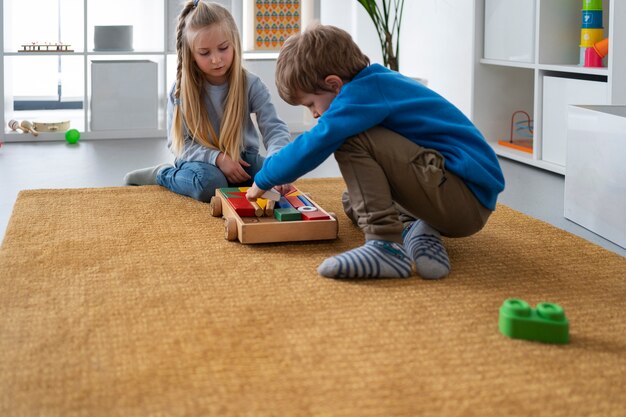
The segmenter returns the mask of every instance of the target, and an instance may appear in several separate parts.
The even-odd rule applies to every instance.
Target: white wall
[[[429,87],[444,96],[469,116],[471,107],[471,90],[473,47],[473,1],[463,0],[406,0],[401,31],[400,60],[400,72],[410,76],[428,79]],[[382,54],[374,27],[368,15],[357,1],[321,0],[321,23],[339,26],[351,33],[357,43],[372,62],[382,63]]]
[[[473,60],[473,1],[463,0],[406,0],[402,25],[400,71],[406,75],[427,79],[429,87],[445,97],[469,116],[471,111],[471,87]],[[320,23],[341,27],[350,33],[363,51],[373,62],[382,63],[382,55],[375,29],[368,15],[356,0],[320,0]],[[280,115],[294,131],[300,131],[310,125],[311,120],[307,112],[301,108],[291,106],[282,101],[276,92],[274,81],[275,60],[246,60],[245,67],[262,77],[272,92],[275,104]]]
[[[244,67],[261,78],[267,86],[270,91],[272,97],[272,101],[280,117],[288,126],[291,132],[301,132],[308,129],[307,121],[310,125],[310,120],[304,111],[309,112],[304,107],[298,106],[292,106],[283,101],[279,95],[275,83],[275,79],[276,59],[246,59],[244,62]]]
[[[473,59],[473,1],[463,0],[421,0],[417,1],[406,1],[402,26],[401,41],[401,56],[400,71],[408,75],[427,78],[429,87],[445,97],[469,116],[471,109],[471,94]]]

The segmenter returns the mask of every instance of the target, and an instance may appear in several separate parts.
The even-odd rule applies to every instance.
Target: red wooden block
[[[286,198],[293,207],[297,209],[299,207],[304,206],[304,203],[296,196],[288,195],[290,196],[286,196]]]
[[[318,211],[307,211],[301,212],[303,221],[304,220],[323,220],[330,219],[330,216],[325,213],[321,211],[317,210]]]
[[[255,217],[255,209],[246,198],[228,198],[227,200],[231,205],[240,217]]]

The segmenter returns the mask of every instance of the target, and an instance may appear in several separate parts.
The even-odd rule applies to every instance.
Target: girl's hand
[[[262,196],[265,192],[266,191],[261,189],[255,184],[257,183],[253,183],[253,185],[247,190],[246,195],[246,199],[249,201],[255,201]]]
[[[216,160],[216,164],[219,169],[223,172],[229,183],[233,184],[237,184],[242,183],[251,179],[250,175],[246,173],[243,167],[249,167],[250,165],[245,161],[240,159],[238,162],[233,161],[229,156],[224,153],[220,153]]]

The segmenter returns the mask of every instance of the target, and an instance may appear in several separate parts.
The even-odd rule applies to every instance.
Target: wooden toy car
[[[338,234],[338,223],[335,215],[324,210],[307,195],[296,189],[286,197],[297,195],[307,196],[302,200],[309,201],[309,208],[300,210],[306,217],[306,213],[314,213],[318,219],[281,221],[277,219],[280,215],[282,208],[275,208],[276,214],[271,216],[263,214],[259,215],[258,205],[251,210],[238,207],[245,204],[241,199],[245,200],[245,188],[221,188],[216,190],[216,195],[211,199],[210,206],[211,215],[215,217],[223,216],[225,225],[225,239],[232,241],[237,239],[244,244],[301,241],[336,239]],[[293,213],[293,209],[286,209]]]

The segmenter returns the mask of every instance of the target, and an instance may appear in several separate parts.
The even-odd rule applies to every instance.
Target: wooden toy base
[[[509,141],[499,140],[498,143],[499,145],[507,147],[528,153],[533,154],[533,139],[518,139],[520,140]]]
[[[211,200],[210,206],[212,215],[216,217],[223,216],[225,224],[225,239],[231,241],[238,240],[243,244],[287,242],[336,239],[338,235],[338,223],[334,213],[328,213],[307,196],[308,200],[321,212],[326,214],[331,218],[323,220],[311,220],[279,221],[273,217],[240,217],[228,201],[226,195],[218,188],[216,194]]]

